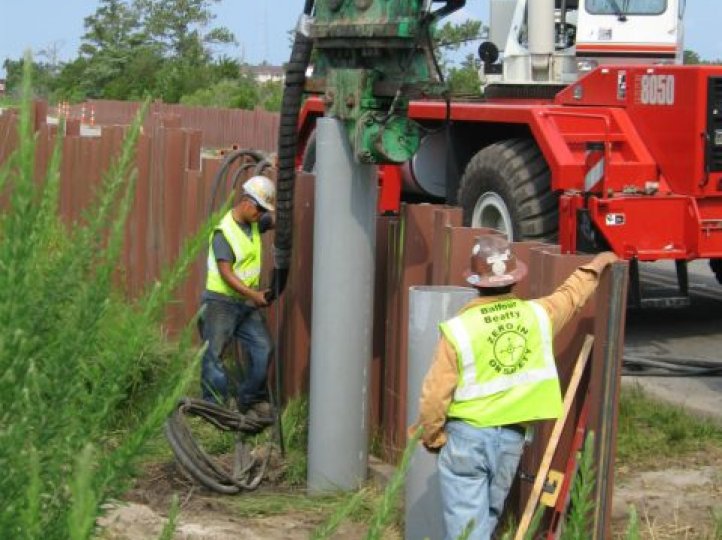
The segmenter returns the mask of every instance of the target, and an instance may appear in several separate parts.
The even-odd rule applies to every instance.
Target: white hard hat
[[[478,288],[488,288],[503,287],[517,283],[527,274],[527,268],[525,264],[516,258],[506,237],[498,234],[488,234],[476,238],[476,242],[472,251],[470,269],[464,274],[468,283]]]
[[[273,182],[268,178],[262,175],[258,175],[252,177],[245,182],[242,187],[245,194],[249,196],[259,205],[268,211],[273,211],[275,207],[275,201],[276,191]]]

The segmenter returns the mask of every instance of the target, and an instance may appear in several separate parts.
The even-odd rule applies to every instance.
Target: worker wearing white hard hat
[[[464,306],[458,315],[440,325],[441,335],[432,365],[423,382],[417,423],[409,429],[412,434],[422,427],[421,441],[430,452],[439,452],[438,466],[446,540],[459,538],[473,521],[468,538],[472,540],[488,540],[494,532],[519,464],[528,428],[536,421],[560,417],[562,410],[561,392],[552,347],[553,337],[585,303],[597,287],[602,270],[618,258],[612,253],[600,253],[588,264],[580,267],[551,295],[532,301],[523,300],[513,295],[513,286],[527,275],[526,265],[517,259],[504,235],[492,234],[479,237],[473,248],[470,267],[465,275],[467,282],[478,290],[480,296]]]
[[[254,176],[244,182],[239,202],[225,214],[211,234],[209,241],[206,287],[202,297],[204,309],[199,324],[202,339],[209,343],[202,360],[201,387],[203,399],[213,402],[223,402],[230,397],[234,397],[240,411],[270,420],[271,412],[266,389],[266,380],[269,357],[272,349],[270,337],[259,309],[268,305],[266,291],[260,290],[262,251],[261,234],[273,226],[272,212],[275,207],[275,185],[266,176]],[[240,342],[247,354],[247,364],[242,381],[234,389],[221,359],[222,350],[233,340]]]

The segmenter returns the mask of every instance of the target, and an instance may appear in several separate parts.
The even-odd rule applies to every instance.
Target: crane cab
[[[683,45],[683,17],[686,0],[490,0],[490,40],[479,47],[483,65],[480,73],[482,85],[545,86],[554,90],[571,83],[600,64],[663,64],[682,63]]]
[[[685,0],[579,0],[576,39],[576,55],[578,68],[583,71],[588,71],[600,64],[663,64],[682,63],[683,47],[683,19]]]

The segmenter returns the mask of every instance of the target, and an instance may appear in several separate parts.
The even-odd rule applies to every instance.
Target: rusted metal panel
[[[447,211],[443,209],[434,211],[433,227],[432,266],[431,284],[435,285],[439,285],[448,283],[449,278],[448,274],[447,255],[449,247],[447,240],[447,234],[446,227],[459,227],[462,223],[463,211],[459,208],[452,208]]]
[[[408,326],[408,290],[411,286],[429,284],[432,278],[432,256],[434,212],[441,209],[449,211],[447,207],[428,204],[404,205],[401,210],[397,239],[390,239],[390,246],[394,247],[389,253],[389,261],[393,268],[390,275],[389,288],[390,301],[394,302],[393,313],[388,314],[389,325],[386,332],[395,337],[388,347],[384,369],[383,409],[384,426],[383,441],[384,453],[390,457],[396,455],[404,448],[406,437],[406,408],[407,382],[406,378]]]
[[[386,359],[385,355],[387,331],[387,318],[386,313],[388,289],[387,284],[387,270],[389,251],[389,234],[391,225],[397,223],[398,218],[394,216],[381,216],[377,218],[376,233],[376,260],[374,286],[373,354],[371,363],[370,394],[370,419],[371,433],[379,433],[382,423],[382,399]]]
[[[313,250],[314,176],[309,174],[299,174],[295,181],[295,199],[293,213],[293,250],[288,283],[282,299],[283,316],[281,328],[283,379],[285,397],[293,397],[308,391],[309,378],[311,315]]]
[[[258,109],[253,110],[228,109],[204,107],[191,107],[174,104],[163,104],[156,101],[149,106],[146,128],[155,116],[179,119],[173,123],[162,123],[166,127],[182,127],[202,131],[202,145],[209,147],[228,147],[234,144],[241,148],[250,148],[273,153],[276,149],[280,118],[279,114]],[[130,124],[140,108],[139,102],[124,102],[109,100],[91,100],[85,104],[76,105],[71,108],[71,116],[80,117],[80,109],[85,106],[86,113],[86,123],[89,122],[90,110],[94,111],[95,125]]]
[[[622,365],[624,353],[624,342],[626,322],[626,303],[629,281],[628,262],[616,262],[614,271],[621,270],[624,278],[618,288],[614,286],[612,271],[604,272],[601,278],[598,295],[599,299],[595,313],[594,330],[596,345],[593,351],[590,378],[589,398],[591,403],[600,405],[592,408],[589,420],[589,424],[595,433],[595,461],[597,473],[595,495],[595,539],[600,540],[611,537],[612,500],[614,489],[614,465],[616,456]],[[614,305],[610,305],[615,292],[620,294],[621,302]]]

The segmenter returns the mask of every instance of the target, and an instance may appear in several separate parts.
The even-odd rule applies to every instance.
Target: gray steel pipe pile
[[[376,167],[355,162],[343,124],[338,120],[323,118],[317,123],[317,176],[316,180],[314,237],[308,462],[308,490],[316,493],[339,490],[355,490],[365,480],[367,471],[369,420],[369,372],[372,344],[377,183]]]
[[[408,355],[408,376],[407,425],[411,425],[417,419],[420,393],[424,377],[430,366],[439,335],[438,324],[452,317],[468,302],[478,296],[473,288],[449,286],[418,286],[409,288]],[[443,538],[443,530],[440,497],[436,464],[436,456],[419,446],[412,457],[406,479],[405,506],[405,540],[422,540],[426,538]]]

